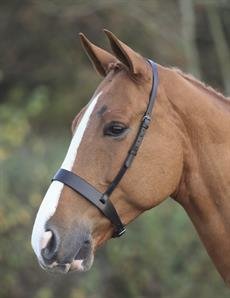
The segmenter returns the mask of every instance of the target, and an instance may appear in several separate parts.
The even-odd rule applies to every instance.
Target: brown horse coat
[[[153,120],[138,154],[132,166],[126,174],[111,198],[123,222],[127,224],[144,211],[154,207],[170,196],[182,205],[191,219],[198,233],[217,269],[227,284],[230,284],[230,101],[217,92],[178,70],[159,66],[159,82],[157,98],[153,113]],[[152,83],[152,74],[151,69],[145,59],[119,40],[110,32],[106,31],[113,51],[113,55],[94,45],[81,34],[82,44],[97,71],[105,77],[94,94],[99,98],[90,117],[78,148],[71,170],[84,178],[101,191],[104,191],[118,171],[135,136],[141,118],[146,108]],[[41,229],[42,207],[33,232],[32,243],[43,267],[58,268],[63,265],[66,270],[85,270],[91,266],[95,249],[111,237],[113,229],[111,224],[95,207],[65,186],[61,190],[53,213],[48,216],[43,224],[51,233]],[[114,121],[127,127],[127,133],[121,137],[116,139],[103,135],[104,127]],[[55,237],[59,239],[55,246],[56,250],[49,263],[42,255],[43,248],[52,249],[51,241]],[[73,122],[73,131],[77,131],[89,106],[80,112]],[[81,248],[87,243],[87,249]]]

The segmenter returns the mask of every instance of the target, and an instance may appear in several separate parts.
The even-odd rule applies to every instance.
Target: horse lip
[[[84,271],[84,260],[82,259],[75,260],[77,259],[75,259],[70,265],[69,269],[72,271]]]
[[[39,261],[39,264],[42,269],[49,272],[54,273],[63,273],[65,274],[71,271],[76,271],[80,272],[81,271],[85,271],[85,266],[87,263],[88,259],[74,259],[69,263],[60,263],[54,262],[51,264],[46,266],[43,262]]]
[[[50,271],[64,273],[68,273],[68,272],[70,268],[71,264],[67,263],[68,264],[58,264],[50,269],[52,270]]]
[[[38,262],[40,266],[43,270],[47,270],[47,267],[39,260]]]
[[[41,262],[39,262],[39,264],[43,270],[50,272],[57,273],[63,273],[65,274],[69,272],[71,267],[71,263],[61,264],[59,264],[55,262],[53,264],[46,266]]]

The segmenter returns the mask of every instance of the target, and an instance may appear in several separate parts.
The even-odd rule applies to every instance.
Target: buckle
[[[152,118],[148,115],[145,115],[142,120],[142,126],[146,129],[148,129],[151,119]]]
[[[124,234],[126,230],[125,226],[121,227],[118,228],[120,229],[115,230],[115,231],[112,237],[114,238],[122,236]]]

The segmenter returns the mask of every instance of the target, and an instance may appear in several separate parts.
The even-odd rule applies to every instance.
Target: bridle
[[[153,107],[156,98],[158,83],[158,71],[156,63],[148,59],[147,61],[150,63],[152,70],[153,77],[153,81],[148,104],[147,108],[143,117],[140,124],[138,132],[136,136],[132,145],[129,150],[125,160],[122,165],[118,173],[113,180],[104,193],[100,192],[96,188],[79,176],[70,171],[63,169],[59,169],[51,181],[59,181],[68,186],[76,192],[83,196],[87,200],[97,207],[111,222],[115,226],[113,237],[118,237],[125,233],[125,227],[120,218],[114,206],[109,198],[112,193],[128,169],[131,165],[134,159],[143,140],[145,133],[149,126],[151,119]]]
[[[87,200],[97,207],[111,222],[114,226],[114,230],[113,237],[118,237],[125,233],[125,227],[120,218],[114,206],[109,198],[112,193],[128,169],[131,165],[134,159],[143,140],[145,133],[149,126],[151,119],[153,107],[156,98],[158,85],[158,71],[156,63],[148,59],[147,61],[150,63],[152,70],[153,77],[153,81],[148,104],[146,111],[141,121],[138,132],[131,147],[128,152],[127,156],[118,173],[113,180],[104,193],[100,192],[96,188],[79,176],[70,171],[63,169],[59,169],[51,181],[59,181],[66,185],[81,195]]]

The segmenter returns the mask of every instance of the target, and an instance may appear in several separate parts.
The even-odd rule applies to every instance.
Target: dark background
[[[98,251],[93,268],[88,273],[64,275],[51,275],[39,268],[30,244],[31,231],[36,212],[52,176],[62,162],[71,138],[70,127],[73,118],[84,104],[89,100],[101,78],[96,75],[81,48],[77,34],[82,31],[93,41],[101,46],[109,48],[101,29],[106,28],[114,32],[119,38],[144,55],[165,66],[176,66],[211,85],[226,95],[230,93],[230,0],[224,0],[141,0],[124,1],[118,0],[35,1],[23,0],[1,0],[0,5],[0,297],[34,298],[51,298],[55,297],[84,298],[114,297],[201,298],[229,297],[230,293],[213,266],[185,212],[170,199],[155,209],[144,214],[128,228],[128,233],[120,239],[111,241],[103,248]]]

